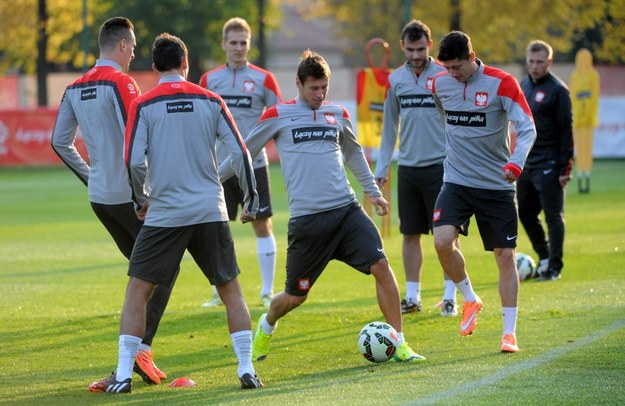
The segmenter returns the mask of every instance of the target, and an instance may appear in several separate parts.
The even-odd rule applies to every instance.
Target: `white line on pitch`
[[[406,404],[407,405],[427,405],[441,402],[455,396],[498,382],[518,373],[538,367],[581,347],[589,345],[598,340],[616,331],[625,327],[625,320],[619,320],[611,325],[594,333],[577,340],[573,344],[562,346],[536,357],[528,359],[499,372],[476,381],[470,382],[456,387],[452,389],[436,393],[429,396]]]

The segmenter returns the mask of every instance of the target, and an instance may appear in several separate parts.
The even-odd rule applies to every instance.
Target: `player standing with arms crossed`
[[[406,281],[406,294],[401,303],[402,313],[418,312],[422,310],[420,291],[423,254],[421,235],[430,233],[432,229],[432,215],[435,202],[443,182],[443,161],[445,157],[445,142],[444,125],[436,108],[431,92],[433,79],[439,73],[445,71],[444,67],[430,56],[432,43],[430,28],[420,21],[412,20],[402,30],[400,44],[406,58],[406,63],[391,73],[384,107],[382,139],[375,174],[379,188],[385,184],[399,130],[398,182],[397,187],[400,230],[403,235],[402,252]],[[455,301],[456,286],[445,274],[445,288],[441,312],[442,316],[454,316],[458,313]]]
[[[228,326],[234,351],[239,361],[238,376],[243,389],[260,388],[262,384],[256,375],[251,360],[252,333],[250,315],[238,282],[238,267],[221,184],[218,174],[215,144],[221,141],[230,153],[232,165],[244,194],[245,205],[241,215],[242,222],[252,221],[259,204],[250,156],[225,104],[219,96],[185,80],[188,73],[188,51],[182,40],[165,32],[155,39],[152,49],[154,70],[159,74],[159,85],[131,103],[126,134],[126,160],[138,217],[145,220],[130,259],[128,285],[120,322],[118,368],[111,376],[88,386],[91,392],[129,393],[132,387],[131,366],[145,327],[145,305],[157,284],[173,284],[183,254],[188,251],[211,284],[215,285],[226,307]]]
[[[51,139],[52,147],[64,162],[88,188],[89,198],[94,212],[110,234],[125,257],[129,259],[143,222],[136,218],[132,201],[127,171],[124,162],[124,135],[130,102],[140,95],[140,91],[134,79],[127,74],[136,44],[133,24],[128,18],[114,17],[104,22],[99,33],[100,56],[93,68],[66,88],[60,107]],[[159,370],[153,362],[151,345],[171,293],[171,286],[159,284],[147,305],[147,317],[145,334],[139,349],[134,369],[146,383],[160,384],[166,378],[166,374]],[[89,156],[89,165],[80,155],[74,145],[78,125],[82,132]]]
[[[247,137],[265,109],[274,105],[283,99],[276,79],[273,74],[248,62],[247,58],[251,43],[251,29],[246,20],[236,17],[228,20],[223,27],[222,47],[226,53],[227,63],[206,73],[200,78],[200,86],[219,94],[227,104],[242,135]],[[254,159],[254,167],[260,204],[256,219],[251,223],[257,238],[257,253],[261,274],[262,285],[260,294],[263,305],[268,308],[273,294],[273,283],[276,265],[276,242],[272,228],[271,189],[267,154],[264,148]],[[243,203],[242,194],[236,178],[231,178],[223,183],[229,217],[232,222],[236,219],[238,208]],[[222,303],[215,291],[212,299],[201,306],[212,307]],[[218,146],[218,156],[220,163],[228,154]]]
[[[432,92],[446,124],[447,155],[444,162],[444,183],[436,202],[433,218],[435,248],[444,270],[456,284],[464,299],[460,332],[462,336],[472,335],[483,303],[471,286],[463,255],[456,244],[459,234],[467,235],[470,216],[475,215],[485,251],[492,251],[499,271],[499,292],[502,306],[503,332],[501,346],[501,352],[518,352],[516,329],[519,281],[515,258],[515,252],[518,230],[518,218],[515,200],[515,182],[521,174],[527,156],[536,138],[536,133],[530,109],[517,81],[512,75],[484,64],[475,56],[469,36],[459,31],[452,31],[444,36],[439,45],[438,59],[448,71],[435,77]],[[516,148],[511,156],[509,146],[509,121],[514,123],[518,132]]]

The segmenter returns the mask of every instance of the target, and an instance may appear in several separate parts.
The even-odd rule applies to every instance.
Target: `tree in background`
[[[136,58],[132,66],[134,70],[150,70],[152,62],[151,53],[151,46],[156,35],[166,31],[183,39],[189,50],[189,80],[196,83],[203,72],[223,63],[223,53],[221,45],[223,23],[231,17],[238,16],[245,18],[250,24],[254,32],[258,33],[259,21],[258,0],[161,0],[157,1],[147,0],[112,0],[112,6],[108,14],[122,15],[131,19],[134,23],[138,46],[135,52]],[[268,0],[264,2],[266,26],[275,27],[279,21],[279,1]],[[253,47],[249,56],[253,59],[258,57],[258,50]]]
[[[79,71],[92,66],[99,52],[97,40],[100,26],[106,19],[118,15],[128,17],[134,22],[138,45],[135,62],[131,65],[134,70],[144,69],[151,70],[151,46],[156,35],[166,31],[183,38],[190,50],[190,80],[197,82],[201,73],[207,69],[222,63],[221,38],[221,29],[225,20],[234,16],[244,17],[250,22],[253,30],[257,30],[259,25],[258,10],[259,0],[86,0],[12,0],[0,2],[0,76],[9,71],[30,74],[37,73],[40,98],[39,105],[45,105],[45,79],[49,71],[72,70]],[[277,26],[280,20],[279,0],[264,0],[264,26],[270,29]],[[38,22],[40,5],[45,7],[47,17],[42,28]],[[38,61],[37,49],[45,50],[45,57]],[[86,28],[83,23],[83,5],[86,5]],[[259,51],[254,47],[250,56],[256,59]],[[45,32],[46,36],[38,41],[38,32]],[[88,37],[87,50],[84,49],[83,40]],[[83,26],[87,31],[84,37]]]
[[[622,40],[625,34],[625,0],[554,0],[547,2],[540,0],[452,0],[443,1],[411,0],[411,18],[421,19],[431,27],[436,48],[438,39],[453,28],[463,30],[471,36],[475,49],[479,50],[479,57],[491,64],[523,61],[525,56],[525,46],[532,39],[540,38],[550,43],[560,54],[575,53],[574,43],[589,30],[598,30],[603,34],[590,49],[597,54],[597,61],[605,63],[622,63],[625,52],[625,44]],[[336,19],[336,34],[350,40],[345,53],[355,58],[358,65],[365,65],[364,46],[370,38],[381,37],[392,43],[397,40],[404,20],[403,15],[406,0],[319,0],[313,3],[307,3],[296,0],[284,0],[298,8],[302,16],[312,19],[323,17]],[[391,56],[391,66],[401,64],[403,60],[398,47],[393,46]]]

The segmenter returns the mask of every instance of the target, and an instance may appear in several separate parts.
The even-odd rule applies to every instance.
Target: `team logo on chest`
[[[332,125],[336,125],[337,123],[337,121],[333,113],[324,113],[324,117],[327,123]]]
[[[244,80],[243,85],[243,91],[249,93],[250,93],[254,92],[255,88],[255,84],[254,81],[250,80]]]
[[[475,95],[475,106],[480,107],[486,107],[488,104],[488,92],[476,92]]]
[[[541,103],[542,103],[545,97],[546,96],[544,91],[538,91],[535,96],[534,99],[536,102]]]
[[[426,86],[425,86],[427,90],[432,91],[432,87],[434,78],[432,77],[428,77],[426,81]]]

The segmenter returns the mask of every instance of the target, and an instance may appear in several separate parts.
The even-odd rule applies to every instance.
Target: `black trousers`
[[[565,229],[564,212],[565,190],[561,186],[559,182],[560,171],[554,167],[526,169],[521,175],[517,182],[517,194],[519,214],[519,218],[528,235],[534,249],[541,259],[549,258],[549,268],[554,271],[560,272],[563,267],[563,248]],[[540,216],[541,211],[544,213],[548,234],[545,233]]]

